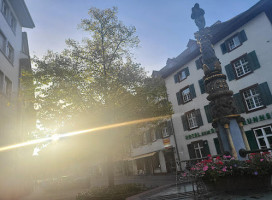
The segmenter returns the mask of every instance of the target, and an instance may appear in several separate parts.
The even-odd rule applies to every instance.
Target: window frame
[[[205,156],[204,147],[203,142],[199,141],[196,141],[192,143],[196,157],[197,158],[202,158],[207,156]],[[199,152],[200,157],[198,157],[197,151],[198,152]],[[202,146],[200,145],[202,142]],[[204,155],[202,155],[203,153]]]
[[[240,94],[242,98],[242,102],[243,101],[246,112],[247,113],[253,112],[266,108],[266,107],[263,103],[263,102],[261,103],[264,105],[251,109],[249,109],[245,98],[244,93],[245,92],[249,90],[251,90],[255,88],[259,89],[258,88],[259,84],[255,84],[251,86],[250,86],[239,91]],[[260,90],[259,93],[259,95],[261,100],[262,102],[263,100],[261,94]],[[254,101],[255,103],[255,100]]]
[[[234,70],[235,78],[236,80],[240,79],[252,73],[253,73],[254,69],[253,71],[252,68],[250,66],[250,62],[247,57],[247,53],[246,53],[232,61],[230,63],[232,66],[233,72]],[[247,65],[249,65],[250,71],[246,73],[242,74],[244,75],[238,76],[236,69],[235,63],[241,60],[241,59],[245,58],[246,58],[247,61]],[[244,65],[243,67],[243,72],[244,70]]]
[[[197,129],[199,126],[197,122],[197,117],[195,112],[197,111],[195,110],[190,111],[185,113],[187,122],[188,124],[188,129],[190,130]],[[194,122],[196,125],[192,127],[190,126],[190,122],[188,116],[193,114],[195,116],[191,117],[194,118]]]
[[[168,127],[166,126],[162,128],[162,137],[165,138],[170,136],[170,134],[168,130]],[[165,133],[166,133],[166,134],[165,135]]]
[[[237,33],[235,34],[225,41],[228,52],[230,52],[234,50],[242,45],[241,39],[239,37],[239,33]],[[231,49],[230,50],[229,44],[232,40],[233,42],[233,40],[236,36],[237,37],[239,41],[240,44]]]
[[[12,45],[8,42],[6,49],[6,55],[9,61],[13,64],[14,60],[14,55],[15,57],[14,53],[14,49]],[[11,58],[10,56],[11,54]],[[10,51],[11,50],[13,51]]]
[[[151,141],[154,142],[157,140],[156,133],[155,129],[153,129],[152,131],[151,129],[150,135],[151,133],[150,137],[151,135]]]
[[[185,104],[193,100],[192,97],[189,85],[185,87],[180,90],[180,95],[182,99],[182,104]],[[185,101],[184,99],[184,95],[183,92],[188,89],[189,91],[190,92],[186,95],[188,96],[189,95],[189,99]]]
[[[272,137],[272,124],[268,124],[266,125],[253,128],[252,129],[253,132],[257,143],[259,149],[263,149],[260,144],[259,139],[264,139],[264,141],[266,145],[267,146],[263,148],[270,148],[272,147],[272,144],[271,147],[268,146],[270,145],[268,140],[267,137]],[[270,127],[271,133],[268,135],[265,133],[264,128],[268,128],[266,127]],[[262,131],[262,136],[257,136],[256,130],[260,130],[261,129]]]

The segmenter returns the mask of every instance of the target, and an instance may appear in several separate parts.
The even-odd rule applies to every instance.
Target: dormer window
[[[233,51],[235,49],[243,44],[247,39],[247,37],[244,30],[240,31],[242,32],[239,32],[233,36],[229,38],[223,43],[220,45],[222,52],[222,54],[226,54],[225,53]]]
[[[174,79],[175,83],[176,83],[180,82],[184,80],[190,75],[188,67],[185,68],[177,73],[177,74],[174,75]]]
[[[240,39],[239,39],[238,35],[237,35],[233,37],[227,41],[228,48],[229,50],[230,51],[237,47],[241,45]]]

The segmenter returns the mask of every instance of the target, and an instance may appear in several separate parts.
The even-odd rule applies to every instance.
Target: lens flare
[[[104,130],[120,127],[127,126],[135,124],[144,123],[148,122],[161,120],[163,119],[170,118],[171,115],[166,115],[168,116],[163,116],[148,118],[131,121],[113,124],[108,125],[94,128],[83,130],[65,133],[63,134],[57,134],[53,135],[50,137],[33,140],[21,143],[11,145],[7,146],[0,147],[0,152],[6,151],[14,149],[19,148],[26,146],[42,143],[49,141],[55,141],[61,138],[74,136],[82,134],[94,132]]]

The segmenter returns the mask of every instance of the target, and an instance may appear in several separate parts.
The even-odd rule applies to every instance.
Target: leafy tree
[[[34,77],[34,81],[36,89],[36,94],[35,103],[38,114],[38,119],[44,127],[51,127],[52,130],[58,127],[60,131],[76,130],[144,118],[172,114],[171,106],[167,99],[167,95],[163,80],[159,78],[149,78],[142,67],[138,64],[134,62],[132,58],[131,49],[138,46],[139,40],[137,36],[135,36],[136,30],[134,26],[125,26],[117,17],[117,8],[101,10],[93,7],[89,11],[90,18],[81,20],[80,28],[90,33],[90,38],[84,38],[81,43],[71,39],[66,40],[67,45],[67,49],[60,53],[47,52],[49,53],[42,58],[35,57],[33,60],[35,64]],[[112,159],[114,150],[120,149],[120,138],[130,131],[128,127],[108,130],[103,132],[99,138],[84,140],[101,149],[103,153],[108,155],[108,160]],[[113,185],[113,179],[109,179],[109,184]],[[108,148],[101,148],[101,143]],[[85,142],[82,139],[80,144]]]

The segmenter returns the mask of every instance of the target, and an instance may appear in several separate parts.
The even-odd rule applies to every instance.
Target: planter
[[[270,189],[271,187],[271,175],[263,176],[252,176],[246,175],[244,176],[228,176],[219,178],[216,182],[209,181],[207,180],[203,180],[206,186],[208,191],[215,191],[228,192],[232,192],[244,190],[257,190]]]

